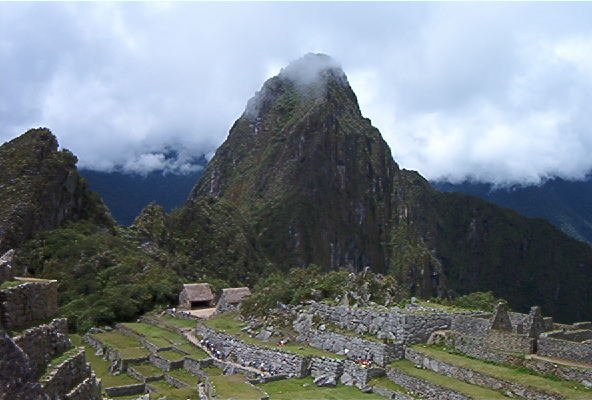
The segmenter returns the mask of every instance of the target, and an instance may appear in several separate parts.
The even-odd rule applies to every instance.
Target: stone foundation
[[[387,377],[410,392],[420,394],[421,398],[427,400],[471,400],[471,398],[463,394],[420,379],[410,375],[400,370],[393,368],[387,368],[386,373]]]
[[[581,343],[546,337],[544,333],[538,340],[537,347],[537,354],[542,356],[556,358],[585,363],[592,363],[592,344]]]
[[[83,381],[91,376],[91,370],[90,365],[86,363],[85,353],[84,348],[78,348],[72,356],[60,364],[54,367],[44,375],[40,382],[45,392],[53,399],[61,399]]]

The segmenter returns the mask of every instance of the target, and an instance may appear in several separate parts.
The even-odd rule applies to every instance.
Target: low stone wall
[[[312,359],[311,364],[310,371],[313,378],[320,376],[324,376],[331,377],[337,380],[340,378],[343,372],[343,366],[344,360],[340,360],[331,358],[323,357],[316,357]]]
[[[489,326],[489,318],[492,314],[483,314],[469,315],[459,314],[452,317],[450,329],[460,333],[478,337],[482,337],[486,336]],[[486,316],[488,317],[486,318],[479,317],[479,315]]]
[[[41,375],[50,361],[54,357],[63,353],[72,347],[71,341],[67,333],[67,319],[54,319],[51,323],[28,329],[21,334],[13,338],[14,342],[20,347],[29,358],[30,363],[37,377]]]
[[[483,360],[493,362],[511,365],[520,366],[523,362],[523,357],[519,355],[507,353],[489,348],[483,337],[478,337],[460,334],[459,332],[450,331],[446,331],[444,335],[445,336],[443,344],[454,349],[459,352],[472,357]]]
[[[161,380],[164,376],[164,372],[159,374],[159,375],[150,376],[146,376],[141,373],[132,366],[129,366],[126,372],[131,376],[141,382],[145,383],[157,380]]]
[[[101,381],[92,373],[90,377],[86,379],[78,385],[69,393],[65,396],[65,400],[102,400],[101,387]]]
[[[181,310],[177,310],[167,309],[165,313],[173,317],[179,318],[196,321],[197,322],[202,320],[201,318],[197,317],[186,311]]]
[[[44,375],[40,382],[44,390],[52,399],[63,398],[65,394],[69,392],[76,386],[87,378],[91,376],[91,370],[90,365],[86,363],[85,351],[83,347],[76,349],[75,353],[69,358],[60,364],[55,366]]]
[[[503,351],[520,353],[531,354],[534,352],[535,339],[529,337],[523,334],[519,334],[508,332],[500,331],[492,329],[490,330],[485,338],[485,342],[489,348]]]
[[[183,368],[184,363],[184,359],[172,361],[162,357],[155,353],[149,355],[149,361],[155,366],[165,371],[171,371],[171,370]]]
[[[385,369],[376,367],[365,368],[350,360],[343,361],[343,372],[340,378],[341,383],[348,386],[355,386],[361,389],[367,386],[371,379],[377,378],[385,375]]]
[[[421,352],[411,348],[407,348],[405,352],[406,358],[415,364],[443,375],[469,383],[490,388],[496,390],[509,391],[518,396],[524,398],[531,400],[560,400],[563,398],[550,395],[546,393],[538,391],[533,388],[500,379],[469,369],[450,364],[435,358],[429,356]]]
[[[144,347],[145,346],[151,353],[155,353],[159,351],[171,350],[175,346],[169,345],[171,346],[160,347],[152,343],[148,340],[144,338],[141,338],[140,340]]]
[[[177,388],[183,388],[189,386],[188,384],[183,381],[182,381],[171,376],[165,374],[164,377],[166,381],[167,382],[171,385]],[[197,382],[197,377],[196,380]]]
[[[38,282],[25,282],[21,285],[6,289],[0,290],[0,324],[4,329],[17,331],[32,325],[34,322],[46,320],[56,315],[58,310],[58,285],[57,281],[40,281]]]
[[[309,305],[309,312],[325,320],[330,321],[340,327],[360,334],[369,333],[376,336],[380,339],[385,338],[402,341],[406,343],[417,343],[427,341],[432,332],[450,328],[451,323],[454,313],[414,313],[393,309],[386,309],[382,311],[369,308],[359,308],[344,306],[333,306],[314,302]]]
[[[537,344],[537,354],[542,356],[562,359],[579,362],[592,363],[592,344],[581,343],[546,337],[544,334],[539,337]]]
[[[592,339],[592,330],[588,329],[577,329],[579,330],[559,331],[545,332],[544,337],[563,340],[577,342],[581,342]]]
[[[204,344],[210,351],[217,352],[222,360],[227,359],[234,360],[240,365],[258,368],[262,367],[272,375],[287,375],[291,377],[307,377],[310,366],[310,357],[305,357],[278,349],[271,349],[255,345],[245,342],[223,332],[218,331],[199,323],[197,329],[197,333],[204,338]]]
[[[111,387],[105,388],[105,392],[106,392],[108,396],[115,397],[137,395],[145,393],[147,389],[144,383],[136,384],[121,386]]]
[[[588,386],[592,386],[592,369],[587,369],[567,366],[539,359],[525,359],[523,366],[526,368],[543,375],[554,375],[566,380],[578,382]]]
[[[389,399],[402,400],[416,400],[416,398],[399,392],[394,392],[385,388],[378,386],[372,386],[372,392],[387,398]]]
[[[389,363],[404,357],[404,346],[402,342],[386,344],[370,340],[366,340],[358,337],[331,332],[322,332],[318,330],[311,330],[306,333],[299,336],[297,340],[303,342],[307,342],[310,346],[332,352],[341,355],[345,355],[355,360],[370,360],[381,366],[384,366]]]
[[[186,357],[183,364],[183,368],[190,372],[204,378],[203,368],[205,368],[212,365],[213,359],[210,358],[201,360],[196,360],[192,358]]]
[[[415,377],[397,369],[388,367],[386,370],[386,374],[389,379],[411,392],[420,394],[421,398],[428,400],[471,400],[471,398],[458,392],[440,386]]]

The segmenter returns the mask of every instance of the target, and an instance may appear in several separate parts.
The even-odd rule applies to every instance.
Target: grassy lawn
[[[179,328],[195,328],[197,323],[196,321],[185,319],[172,317],[169,315],[164,315],[159,317],[160,320],[166,325],[170,327]]]
[[[429,370],[416,368],[414,364],[406,360],[399,360],[388,365],[400,370],[408,374],[443,387],[456,391],[476,399],[508,399],[501,393],[491,389],[471,384],[439,374]]]
[[[184,369],[176,369],[178,370],[173,370],[166,373],[166,375],[168,375],[179,380],[184,382],[190,385],[196,385],[199,378],[188,371]]]
[[[90,363],[98,378],[102,380],[102,388],[127,385],[140,383],[138,381],[126,374],[118,375],[112,375],[107,372],[110,365],[110,362],[103,359],[99,356],[95,356],[95,349],[91,347],[82,341],[82,336],[71,334],[70,337],[75,346],[83,346],[86,350],[86,360]]]
[[[146,377],[159,376],[164,374],[164,371],[151,364],[147,363],[146,364],[142,364],[132,365],[131,367],[142,375]]]
[[[170,361],[176,361],[184,359],[185,355],[182,353],[176,351],[170,350],[166,350],[168,351],[161,351],[157,353],[160,356]]]
[[[150,342],[152,338],[163,338],[175,343],[182,343],[186,341],[184,337],[177,333],[168,331],[166,329],[149,324],[145,323],[123,323],[122,325],[140,334],[145,336]]]
[[[237,319],[237,313],[233,312],[221,314],[203,322],[206,325],[214,329],[223,331],[249,343],[272,349],[279,349],[283,350],[304,356],[325,357],[340,359],[345,359],[345,356],[340,355],[312,347],[304,343],[289,342],[286,346],[280,348],[276,343],[265,342],[255,338],[251,338],[247,333],[241,330],[245,325],[243,322]]]
[[[189,399],[194,400],[199,400],[199,397],[197,389],[195,386],[191,386],[184,388],[177,389],[163,380],[147,383],[151,386],[157,391],[158,395],[153,397],[156,399],[161,397],[166,396],[168,400],[185,400]]]
[[[322,387],[318,387],[314,385],[311,377],[299,379],[289,379],[258,385],[261,389],[268,393],[272,400],[365,400],[384,399],[384,397],[371,393],[363,393],[357,388],[353,386],[338,385],[334,388]]]
[[[219,368],[213,365],[208,367],[202,368],[202,371],[208,376],[215,376],[222,375],[223,373],[223,371]]]
[[[239,400],[256,400],[261,398],[263,394],[258,388],[245,382],[243,375],[233,375],[225,376],[219,375],[208,378],[215,388],[217,396],[220,400],[234,399]]]
[[[525,370],[513,367],[494,364],[455,354],[451,354],[444,350],[438,348],[418,345],[412,348],[456,366],[468,368],[496,378],[532,387],[550,394],[557,394],[563,397],[571,399],[588,399],[592,398],[592,390],[586,389],[583,385],[573,382],[556,379],[552,379],[529,372]]]
[[[189,343],[189,342],[184,344],[175,346],[177,349],[182,350],[190,354],[189,355],[189,356],[197,360],[209,358],[209,355],[202,350],[191,343]]]
[[[112,348],[117,349],[122,349],[138,347],[142,347],[142,344],[135,338],[131,336],[126,335],[119,331],[114,330],[114,331],[100,333],[92,335],[97,338],[103,343]]]

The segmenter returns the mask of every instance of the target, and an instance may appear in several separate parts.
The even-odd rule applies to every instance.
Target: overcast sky
[[[581,180],[592,166],[592,3],[267,3],[0,3],[0,141],[6,141],[34,126],[49,126],[63,145],[78,154],[80,167],[106,170],[118,167],[137,172],[161,167],[183,170],[191,169],[189,156],[212,152],[225,139],[229,128],[265,79],[279,72],[281,67],[308,52],[324,52],[340,62],[359,98],[362,111],[379,128],[392,149],[396,161],[404,168],[415,169],[429,179],[478,180],[499,183],[536,183],[549,176]],[[160,154],[165,148],[180,151],[181,160],[170,163]]]

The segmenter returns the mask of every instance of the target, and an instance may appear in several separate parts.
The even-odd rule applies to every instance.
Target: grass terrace
[[[540,375],[528,370],[521,368],[496,364],[479,360],[462,355],[452,354],[443,349],[433,346],[421,345],[412,346],[413,348],[425,354],[456,366],[463,367],[500,379],[532,387],[540,391],[553,395],[558,395],[565,398],[572,399],[588,399],[592,398],[592,389],[587,389],[583,385],[570,381],[565,381],[555,377],[548,377]]]
[[[98,378],[101,379],[103,388],[108,387],[128,385],[138,383],[138,381],[126,374],[116,375],[112,375],[107,372],[111,363],[103,359],[95,354],[95,349],[82,341],[82,337],[79,335],[71,334],[70,337],[74,345],[84,347],[86,351],[86,360],[90,363]]]
[[[183,388],[176,388],[163,380],[155,381],[147,383],[155,389],[157,393],[151,394],[151,398],[157,399],[165,396],[169,400],[176,400],[199,399],[198,391],[196,386],[191,386]]]
[[[364,393],[354,386],[347,386],[339,384],[335,388],[323,387],[318,387],[314,385],[311,377],[305,378],[283,380],[256,385],[269,394],[270,398],[274,400],[369,400],[386,399],[374,393]]]
[[[223,370],[213,365],[201,369],[207,376],[216,376],[221,375],[223,374]]]
[[[167,350],[165,351],[159,351],[157,354],[163,358],[164,358],[170,361],[179,361],[184,359],[186,355],[182,353],[177,351],[171,350]]]
[[[381,377],[380,377],[372,379],[369,383],[369,385],[382,387],[389,390],[394,392],[407,393],[407,389],[406,389],[392,381],[385,376]]]
[[[338,359],[344,359],[344,356],[333,353],[312,347],[304,343],[299,343],[291,341],[283,347],[279,347],[276,343],[267,342],[251,337],[245,332],[241,330],[247,325],[238,319],[238,315],[236,312],[224,313],[211,318],[203,322],[208,327],[225,332],[249,343],[276,350],[279,349],[304,356],[322,357],[326,357]]]
[[[179,318],[173,317],[167,314],[157,317],[165,326],[172,327],[176,329],[187,328],[195,328],[197,321]]]
[[[213,376],[209,378],[210,381],[214,387],[216,392],[216,398],[222,400],[232,399],[239,400],[256,400],[261,399],[264,395],[262,391],[255,386],[250,384],[245,381],[243,375],[236,375],[222,376],[224,375]]]
[[[122,325],[131,330],[146,337],[151,343],[153,339],[164,339],[168,341],[168,345],[171,345],[171,343],[183,343],[187,341],[183,336],[179,334],[151,324],[139,322],[134,323],[122,323]]]
[[[441,375],[429,370],[417,368],[414,364],[407,360],[399,360],[388,365],[415,377],[440,386],[449,389],[453,390],[475,399],[508,399],[502,393],[488,388],[467,383],[456,379]]]
[[[183,382],[184,382],[189,385],[196,385],[198,380],[199,380],[199,377],[184,369],[177,369],[165,373],[168,375]]]
[[[190,358],[201,360],[199,359],[204,359],[209,358],[209,355],[202,350],[191,343],[187,342],[187,343],[180,345],[174,346],[178,349],[187,352]]]
[[[131,365],[131,367],[142,375],[146,377],[159,376],[164,374],[164,371],[149,363],[145,363],[143,364]]]

